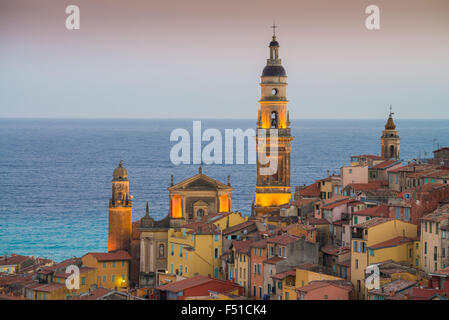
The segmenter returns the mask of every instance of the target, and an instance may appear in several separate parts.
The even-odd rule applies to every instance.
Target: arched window
[[[395,156],[395,146],[391,145],[393,146],[390,146],[390,156],[393,157]]]
[[[202,209],[198,209],[197,212],[197,217],[203,217],[204,215],[204,210]]]
[[[276,111],[273,111],[271,114],[271,128],[277,128],[278,126],[278,115]]]

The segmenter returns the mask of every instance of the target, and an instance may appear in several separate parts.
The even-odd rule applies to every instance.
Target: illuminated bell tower
[[[123,250],[129,251],[132,237],[132,198],[129,194],[129,187],[128,172],[123,166],[121,161],[113,173],[112,186],[112,196],[109,202],[109,226],[108,247],[108,251]]]
[[[257,179],[254,208],[256,215],[260,216],[271,212],[277,209],[282,205],[289,203],[291,197],[290,176],[290,158],[292,135],[291,137],[289,115],[287,108],[288,101],[286,97],[287,77],[285,70],[282,65],[279,56],[279,44],[276,38],[275,30],[276,26],[272,25],[273,33],[272,40],[269,45],[270,57],[262,73],[260,86],[261,90],[260,108],[258,114],[256,143],[258,152],[257,155]],[[274,170],[267,174],[261,171],[274,166]],[[277,152],[273,151],[274,144],[277,140]],[[266,155],[267,159],[261,159],[261,153]]]
[[[400,138],[396,129],[396,126],[394,122],[393,117],[392,107],[390,105],[390,114],[381,138],[381,155],[383,159],[390,159],[399,160],[400,142]]]

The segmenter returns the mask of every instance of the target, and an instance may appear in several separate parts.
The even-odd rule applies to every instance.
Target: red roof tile
[[[300,239],[299,237],[287,234],[283,234],[285,235],[275,236],[277,237],[267,239],[267,242],[270,243],[274,243],[282,245],[287,245]]]
[[[316,182],[299,191],[299,195],[303,196],[314,197],[319,197],[320,195],[320,189],[318,185],[318,182]]]
[[[354,212],[353,215],[365,216],[376,217],[388,217],[389,215],[389,207],[386,205],[380,205],[378,206],[372,207],[367,209]]]
[[[120,250],[118,251],[105,253],[101,253],[91,252],[86,254],[85,256],[90,254],[91,255],[98,261],[114,261],[127,260],[131,260],[131,256],[126,251]]]

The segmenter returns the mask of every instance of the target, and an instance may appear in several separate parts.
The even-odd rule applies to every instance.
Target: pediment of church
[[[233,188],[221,182],[201,173],[198,174],[172,186],[167,189],[170,191],[203,190],[233,190]]]

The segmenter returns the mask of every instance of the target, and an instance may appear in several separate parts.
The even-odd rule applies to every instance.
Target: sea
[[[140,219],[145,213],[145,205],[148,200],[151,215],[157,220],[167,216],[169,206],[168,189],[172,173],[176,184],[198,172],[198,164],[173,164],[169,154],[178,141],[170,141],[170,136],[174,129],[186,129],[192,137],[193,119],[0,119],[0,255],[13,253],[50,258],[57,261],[95,251],[107,251],[108,217],[108,201],[111,195],[112,172],[121,159],[129,174],[130,192],[133,196],[133,220]],[[351,155],[380,153],[380,138],[386,119],[373,120],[292,120],[291,183],[293,191],[295,185],[309,184],[330,174],[338,174],[341,166],[349,165]],[[396,122],[401,139],[400,153],[405,164],[409,160],[432,157],[437,146],[449,146],[449,120],[397,120]],[[234,189],[232,195],[232,209],[246,214],[250,214],[255,189],[256,167],[245,160],[245,164],[202,164],[203,173],[226,183],[229,174]],[[255,129],[256,120],[194,119],[201,120],[202,131],[209,128],[218,129],[224,135],[226,129]],[[224,138],[221,145],[225,151]]]

